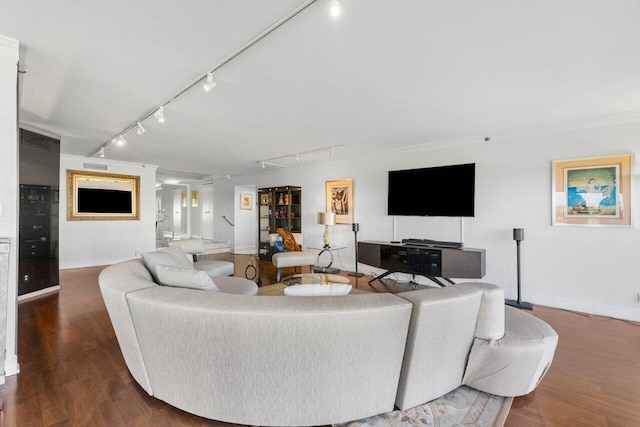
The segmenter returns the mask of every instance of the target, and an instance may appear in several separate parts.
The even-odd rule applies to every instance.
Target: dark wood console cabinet
[[[478,279],[485,276],[485,249],[462,248],[462,249],[385,242],[367,241],[358,242],[358,262],[386,270],[385,274],[377,277],[377,279],[394,272],[398,272],[422,275],[429,278],[463,278]],[[435,282],[442,285],[439,281]]]

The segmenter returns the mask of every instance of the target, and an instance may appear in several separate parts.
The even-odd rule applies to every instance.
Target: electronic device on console
[[[443,247],[448,248],[461,249],[464,245],[460,242],[453,242],[433,240],[429,239],[408,238],[406,239],[402,239],[402,243],[407,245],[424,246]]]

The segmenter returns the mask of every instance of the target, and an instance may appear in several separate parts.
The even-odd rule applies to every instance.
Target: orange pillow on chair
[[[303,251],[297,243],[293,234],[279,227],[276,231],[283,239],[285,247],[287,251]]]

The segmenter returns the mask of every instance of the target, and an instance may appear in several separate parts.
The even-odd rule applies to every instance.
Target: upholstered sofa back
[[[234,423],[257,425],[316,425],[350,421],[390,411],[396,406],[405,409],[432,400],[462,385],[471,349],[487,342],[491,347],[505,336],[504,292],[494,284],[465,283],[443,288],[424,289],[398,294],[357,294],[344,297],[301,297],[236,295],[156,285],[140,258],[106,267],[99,276],[101,291],[126,363],[134,379],[150,394],[178,408],[205,417]],[[493,374],[477,369],[466,373],[469,382],[487,383]],[[534,387],[541,376],[534,366]],[[553,350],[542,368],[547,372]],[[519,377],[519,367],[511,376]]]
[[[160,286],[153,283],[139,259],[107,267],[100,276],[100,286],[126,362],[134,377],[148,393],[181,409],[205,417],[241,424],[264,425],[317,425],[357,419],[393,410],[411,313],[411,303],[391,294],[361,294],[344,297],[277,297],[234,295]]]
[[[504,293],[498,286],[473,282],[458,284],[454,286],[405,292],[397,295],[413,303],[413,307],[402,371],[399,384],[396,405],[401,409],[407,409],[441,396],[455,389],[461,385],[470,351],[474,338],[499,339],[504,335]]]

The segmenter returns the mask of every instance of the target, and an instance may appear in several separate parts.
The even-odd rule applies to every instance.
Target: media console
[[[422,244],[381,242],[375,241],[363,241],[358,243],[358,262],[387,270],[385,273],[370,280],[369,283],[382,278],[392,273],[399,272],[423,275],[441,286],[446,286],[437,278],[442,278],[452,284],[451,278],[467,278],[478,279],[485,276],[485,249],[439,247]]]

